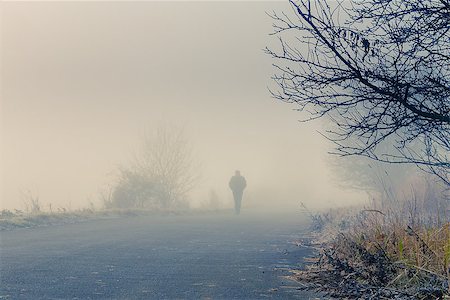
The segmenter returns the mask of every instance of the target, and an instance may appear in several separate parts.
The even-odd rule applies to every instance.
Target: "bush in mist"
[[[165,208],[178,209],[187,207],[187,200],[188,194],[194,186],[198,177],[198,173],[190,144],[184,133],[181,129],[165,127],[159,127],[153,135],[146,135],[131,165],[120,169],[118,179],[112,190],[109,206],[120,208]]]
[[[118,182],[113,191],[111,199],[111,206],[119,208],[143,208],[155,202],[155,187],[156,185],[153,179],[147,176],[132,170],[125,169],[121,169]]]
[[[214,210],[218,210],[223,209],[227,207],[227,205],[224,201],[214,189],[211,189],[208,194],[208,196],[201,204],[201,208],[203,209]]]

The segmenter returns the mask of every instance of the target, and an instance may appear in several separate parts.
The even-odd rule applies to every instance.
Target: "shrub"
[[[184,209],[188,207],[187,200],[188,194],[195,184],[198,177],[198,170],[195,165],[190,145],[182,130],[171,128],[161,127],[152,135],[145,136],[139,152],[137,153],[133,162],[129,167],[119,169],[119,174],[117,182],[113,187],[111,197],[108,197],[107,205],[119,208],[148,208],[152,207],[176,209]]]

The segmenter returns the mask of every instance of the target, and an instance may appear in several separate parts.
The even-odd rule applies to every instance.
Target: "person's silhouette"
[[[240,171],[236,169],[234,177],[232,176],[229,182],[229,186],[233,193],[234,200],[235,204],[235,213],[238,214],[240,213],[241,204],[242,200],[243,192],[247,185],[246,180],[243,176],[240,175]]]

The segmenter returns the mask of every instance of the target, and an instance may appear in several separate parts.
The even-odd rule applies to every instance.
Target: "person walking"
[[[229,182],[229,186],[233,193],[233,195],[235,206],[235,212],[238,216],[240,214],[241,202],[242,202],[243,192],[247,185],[246,180],[242,175],[241,177],[240,171],[236,169],[234,177],[232,176]]]

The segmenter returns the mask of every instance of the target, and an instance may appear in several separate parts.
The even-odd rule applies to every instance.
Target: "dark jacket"
[[[246,187],[246,181],[244,177],[239,175],[235,175],[231,177],[229,184],[230,189],[234,192],[242,192]]]

